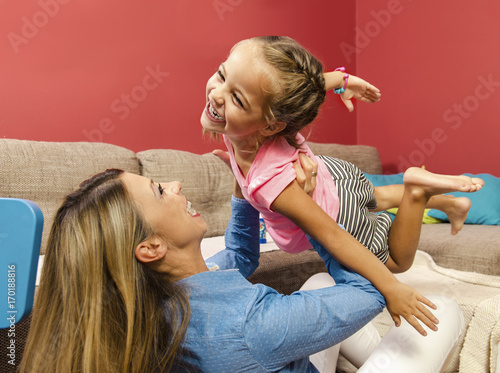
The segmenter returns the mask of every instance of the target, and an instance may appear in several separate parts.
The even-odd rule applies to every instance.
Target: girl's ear
[[[162,259],[165,255],[167,251],[167,246],[165,242],[156,237],[151,237],[137,245],[135,249],[135,255],[137,259],[141,262],[146,263],[153,262]]]
[[[260,131],[263,136],[267,138],[268,137],[272,136],[280,132],[286,127],[286,123],[279,121],[272,121],[274,122],[269,122],[266,127],[265,127]]]

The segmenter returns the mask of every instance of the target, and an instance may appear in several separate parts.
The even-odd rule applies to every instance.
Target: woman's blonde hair
[[[82,183],[78,190],[68,196],[58,211],[51,229],[29,335],[20,369],[23,372],[58,372],[62,373],[79,372],[164,372],[180,364],[181,342],[188,325],[190,313],[188,298],[184,289],[170,282],[162,275],[136,260],[134,250],[136,246],[154,233],[138,207],[131,199],[120,178],[122,170],[108,170]]]
[[[271,137],[283,136],[289,144],[297,148],[299,147],[295,138],[297,133],[313,121],[318,114],[320,106],[324,103],[326,94],[323,67],[320,61],[295,40],[285,36],[263,36],[245,40],[242,42],[255,42],[259,45],[264,61],[274,69],[276,83],[271,93],[266,117],[269,123],[278,121],[286,124],[285,128]]]

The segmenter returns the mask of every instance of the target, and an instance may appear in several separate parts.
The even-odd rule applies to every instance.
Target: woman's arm
[[[341,284],[321,289],[295,292],[288,296],[280,294],[267,287],[261,286],[260,291],[256,297],[250,300],[253,306],[248,306],[245,325],[243,330],[246,344],[259,364],[271,371],[276,371],[299,359],[323,350],[344,340],[362,327],[383,310],[384,305],[382,296],[361,289],[352,284]]]
[[[220,269],[238,269],[246,277],[250,276],[255,271],[259,264],[260,252],[259,219],[259,213],[245,200],[238,183],[234,180],[233,196],[231,202],[231,218],[225,233],[225,243],[226,249],[207,259],[207,263],[217,264]],[[318,170],[318,165],[316,161],[301,153],[299,156],[299,161],[294,162],[294,168],[296,172],[296,179],[299,186],[302,189],[308,194],[312,194],[316,185],[316,178],[311,175]],[[224,161],[229,167],[229,159],[226,153],[221,150],[215,150],[214,154]]]
[[[437,320],[422,303],[426,304],[431,307],[435,306],[414,289],[399,282],[396,278],[380,260],[348,233],[338,226],[336,222],[313,201],[294,181],[278,196],[271,206],[272,210],[279,213],[288,218],[310,236],[317,241],[336,259],[341,263],[369,280],[385,297],[388,309],[397,326],[400,324],[399,315],[403,316],[410,324],[422,334],[425,335],[425,331],[416,319],[418,318],[431,329],[436,329]]]
[[[206,260],[207,263],[213,263],[218,265],[220,269],[238,269],[243,276],[247,277],[251,275],[259,265],[260,251],[259,222],[259,213],[245,200],[233,196],[231,202],[231,217],[225,233],[225,244],[226,248]]]

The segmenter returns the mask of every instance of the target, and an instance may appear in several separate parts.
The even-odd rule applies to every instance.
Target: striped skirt
[[[388,238],[389,230],[392,223],[390,216],[387,212],[377,213],[368,211],[377,208],[377,202],[374,195],[374,186],[364,175],[360,169],[351,163],[343,160],[326,156],[319,156],[323,161],[332,175],[336,185],[340,202],[340,208],[337,223],[342,225],[347,231],[372,252],[384,263],[388,260],[389,255]]]

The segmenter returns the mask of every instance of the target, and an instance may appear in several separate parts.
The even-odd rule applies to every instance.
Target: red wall
[[[268,34],[289,35],[305,45],[330,68],[345,64],[346,60],[337,50],[338,43],[351,37],[355,26],[355,3],[320,0],[305,2],[297,0],[219,0],[209,1],[177,0],[146,2],[132,1],[58,0],[19,1],[7,0],[0,3],[0,137],[52,141],[102,141],[127,147],[136,151],[151,148],[172,148],[204,153],[218,146],[202,138],[199,120],[203,108],[206,81],[226,57],[233,43],[248,37]],[[333,94],[329,94],[327,102],[314,129],[311,140],[327,142],[356,143],[356,115],[348,113]],[[354,58],[350,65],[353,72],[356,63]]]
[[[487,172],[500,176],[500,122],[500,21],[500,3],[493,0],[418,1],[400,0],[344,1],[316,0],[307,2],[296,0],[173,0],[160,2],[45,0],[19,2],[13,0],[0,2],[0,127],[1,137],[53,141],[102,141],[127,147],[136,151],[151,148],[172,148],[204,153],[219,145],[202,138],[199,117],[204,104],[205,83],[236,41],[252,36],[269,34],[290,35],[306,46],[330,68],[344,65],[381,88],[383,95],[380,104],[356,106],[356,112],[350,115],[331,93],[313,129],[311,141],[375,145],[381,154],[385,172],[397,172],[411,165],[425,165],[429,170],[448,173]]]
[[[380,151],[386,173],[400,171],[411,165],[424,165],[431,171],[451,173],[491,173],[500,177],[500,3],[493,0],[416,1],[406,0],[373,0],[369,2],[357,1],[357,45],[352,38],[350,44],[358,47],[352,55],[357,56],[357,70],[359,74],[370,78],[382,90],[382,101],[375,105],[362,105],[358,106],[357,143],[377,146]]]

